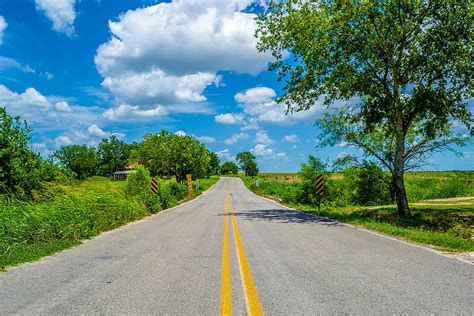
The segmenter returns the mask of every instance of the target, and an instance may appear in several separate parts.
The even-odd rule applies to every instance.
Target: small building
[[[125,170],[121,171],[117,171],[113,173],[113,180],[127,180],[129,174],[134,171],[135,167],[136,166],[132,164],[125,167]]]
[[[126,170],[122,171],[117,171],[113,173],[113,180],[126,180],[128,178],[128,174],[131,172],[133,172],[133,170]]]

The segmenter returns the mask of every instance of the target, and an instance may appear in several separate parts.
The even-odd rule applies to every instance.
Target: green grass
[[[102,232],[113,229],[125,224],[142,218],[151,214],[152,210],[138,197],[127,197],[125,193],[126,181],[113,181],[100,177],[94,177],[83,181],[76,181],[66,184],[50,184],[43,192],[36,192],[34,201],[22,201],[14,199],[0,198],[0,269],[3,270],[7,267],[38,259],[79,244],[81,240],[93,238]],[[170,207],[179,203],[180,198],[175,198],[164,180],[161,189],[167,189],[167,195],[169,200],[165,206]],[[205,190],[217,181],[219,177],[212,177],[208,179],[201,180],[201,190]],[[164,206],[162,201],[160,209]]]
[[[413,204],[412,209],[413,217],[408,219],[398,217],[395,205],[370,207],[357,207],[331,208],[324,205],[319,212],[315,207],[292,205],[308,212],[349,223],[389,235],[429,245],[441,250],[450,251],[474,251],[474,245],[472,225],[474,224],[474,204],[468,205],[459,205],[455,206],[434,204],[430,205],[421,205]]]
[[[199,183],[200,189],[197,191],[198,195],[210,188],[213,185],[219,180],[219,176],[210,176],[212,177],[201,179],[199,179]],[[195,185],[195,181],[193,181],[193,186]]]
[[[337,201],[348,195],[341,191],[349,189],[343,185],[344,178],[342,174],[332,174],[332,185],[339,188],[338,195],[332,196],[333,201],[325,201],[319,211],[315,205],[304,205],[300,202],[304,193],[301,188],[299,181],[280,182],[275,176],[281,177],[281,175],[269,174],[260,175],[260,187],[255,187],[255,179],[243,177],[244,182],[249,189],[261,195],[276,197],[286,204],[294,208],[359,226],[385,234],[428,245],[444,251],[474,251],[474,198],[462,199],[449,199],[455,197],[474,197],[474,188],[473,184],[474,172],[413,172],[406,175],[407,189],[410,201],[418,201],[411,204],[413,218],[405,219],[398,217],[395,205],[372,206],[368,207],[348,205],[347,201]],[[429,199],[446,199],[431,201]]]

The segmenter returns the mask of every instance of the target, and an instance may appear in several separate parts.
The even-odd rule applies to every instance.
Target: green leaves
[[[96,175],[98,171],[100,161],[99,160],[96,148],[86,145],[70,145],[66,146],[63,146],[57,151],[52,155],[58,161],[62,168],[68,171],[72,171],[77,179],[84,179],[88,177]]]
[[[255,157],[251,152],[247,151],[246,152],[242,152],[237,154],[236,157],[237,162],[239,163],[240,169],[244,171],[246,176],[250,176],[253,177],[258,175],[259,171],[256,161]]]
[[[20,197],[26,197],[31,195],[31,191],[40,187],[42,179],[42,159],[38,154],[31,151],[28,145],[30,129],[25,122],[21,122],[20,117],[12,117],[7,113],[5,108],[0,107],[0,194],[14,194]]]
[[[199,178],[206,177],[215,172],[218,159],[202,144],[198,140],[191,136],[183,136],[172,134],[167,131],[162,131],[157,134],[146,134],[143,140],[132,153],[132,158],[146,167],[150,172],[152,176],[175,176],[178,182],[185,180],[185,175],[191,173],[194,178]]]

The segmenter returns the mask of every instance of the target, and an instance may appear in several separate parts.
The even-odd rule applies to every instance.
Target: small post
[[[324,177],[322,174],[318,174],[316,177],[316,194],[318,197],[318,212],[320,211],[321,197],[324,193]]]
[[[189,197],[192,198],[193,196],[193,191],[192,180],[192,176],[191,174],[187,174],[186,176],[188,187],[189,193]]]
[[[151,181],[151,187],[150,189],[153,194],[157,194],[159,189],[159,185],[157,180],[155,179],[157,178],[152,178]]]

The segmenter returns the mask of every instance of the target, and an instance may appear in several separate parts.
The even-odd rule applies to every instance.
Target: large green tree
[[[157,134],[146,134],[138,147],[132,152],[132,158],[147,168],[150,172],[152,176],[175,176],[178,183],[185,179],[186,174],[193,174],[193,178],[200,178],[209,176],[212,172],[213,167],[212,160],[212,154],[205,146],[192,136],[187,135],[183,136],[173,134],[168,131],[162,131]]]
[[[246,176],[250,176],[253,177],[258,175],[259,171],[256,161],[256,158],[251,152],[247,151],[245,152],[241,152],[236,155],[236,159],[239,165],[241,170],[244,171]]]
[[[97,175],[100,160],[99,159],[96,148],[86,145],[66,145],[68,146],[63,146],[53,154],[53,158],[57,160],[62,168],[67,171],[73,172],[76,178],[81,180],[91,176]]]
[[[231,162],[227,161],[229,162],[224,162],[220,167],[220,174],[226,175],[233,174],[238,174],[239,167],[233,162]]]
[[[110,138],[103,138],[99,144],[97,150],[100,161],[100,174],[108,176],[119,170],[123,170],[127,164],[129,156],[129,146],[124,142],[120,140],[115,136],[111,136]]]
[[[259,40],[258,49],[262,51],[271,50],[276,60],[270,68],[279,72],[280,79],[285,78],[284,94],[278,100],[285,103],[289,112],[307,110],[322,100],[327,106],[339,100],[359,99],[360,103],[355,109],[345,111],[346,118],[326,130],[332,140],[344,140],[356,145],[365,142],[364,146],[357,145],[368,154],[380,159],[391,173],[399,215],[408,217],[410,213],[404,182],[404,173],[407,169],[407,161],[429,151],[444,148],[460,139],[451,137],[453,129],[451,123],[454,119],[463,122],[472,133],[472,115],[464,101],[473,97],[474,68],[473,33],[473,4],[469,1],[427,0],[399,1],[346,1],[287,0],[272,2],[264,13],[259,16],[256,35]],[[386,157],[377,157],[377,143],[366,142],[373,133],[379,134],[385,147]],[[355,125],[355,132],[341,134],[337,124]]]
[[[27,144],[30,139],[29,133],[32,131],[27,125],[26,121],[22,122],[19,116],[13,117],[9,115],[4,107],[0,107],[0,194],[15,194],[21,197],[30,194],[32,190],[40,188],[42,180],[42,160],[39,154],[32,152]]]

